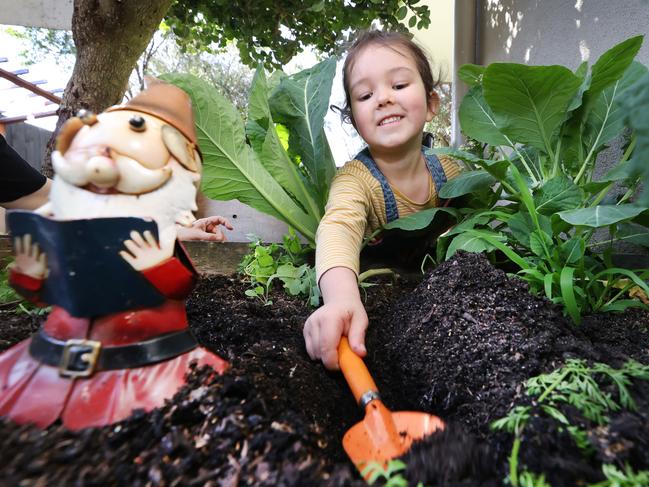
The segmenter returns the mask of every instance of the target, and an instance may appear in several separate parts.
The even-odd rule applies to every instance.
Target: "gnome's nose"
[[[89,182],[101,188],[107,188],[115,186],[118,182],[120,177],[115,161],[111,158],[101,155],[91,157],[86,163],[86,170]]]

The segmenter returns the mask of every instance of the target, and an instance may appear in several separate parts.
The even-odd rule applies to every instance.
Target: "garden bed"
[[[187,386],[162,408],[147,414],[141,412],[114,426],[71,433],[54,424],[44,432],[5,421],[0,423],[0,449],[4,452],[0,475],[8,485],[364,485],[340,446],[343,433],[362,417],[340,373],[330,373],[307,357],[300,329],[311,310],[304,304],[274,292],[271,307],[244,296],[245,286],[234,278],[214,276],[203,279],[188,302],[190,324],[203,344],[232,362],[229,373],[215,377],[206,370],[193,371]],[[548,301],[530,296],[525,285],[491,266],[482,255],[461,254],[427,275],[420,283],[400,282],[398,286],[369,287],[366,305],[370,316],[367,363],[389,408],[428,411],[448,421],[447,431],[421,444],[406,461],[410,481],[422,480],[429,485],[499,485],[509,472],[508,460],[514,436],[489,429],[491,422],[506,415],[514,405],[535,406],[522,385],[528,378],[554,370],[573,357],[620,367],[630,358],[649,365],[649,313],[639,310],[589,317],[577,329]],[[583,417],[574,406],[561,407],[564,415],[586,432],[591,452],[583,455],[565,429],[534,410],[522,436],[519,465],[541,474],[553,485],[583,485],[602,480],[601,463],[628,464],[636,471],[649,469],[649,382],[636,380],[629,387],[638,409],[612,412],[607,426],[598,426]],[[4,314],[0,328],[0,348],[27,337],[36,325],[36,317]],[[615,398],[611,385],[604,388]]]

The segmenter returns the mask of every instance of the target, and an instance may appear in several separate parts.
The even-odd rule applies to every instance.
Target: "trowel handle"
[[[338,348],[338,354],[340,368],[357,402],[360,402],[363,395],[369,392],[378,393],[378,389],[362,359],[352,351],[346,336],[342,336]]]

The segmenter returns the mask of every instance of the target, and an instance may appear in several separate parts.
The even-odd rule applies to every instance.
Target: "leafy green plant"
[[[236,108],[207,82],[187,74],[171,74],[160,77],[186,90],[192,98],[198,140],[203,156],[202,190],[207,197],[219,200],[236,199],[260,211],[280,219],[304,236],[309,243],[314,244],[316,228],[323,214],[330,182],[336,168],[324,131],[324,118],[327,111],[336,62],[333,57],[290,77],[278,70],[268,79],[262,67],[258,68],[253,79],[248,104],[248,116],[245,124]],[[281,134],[288,130],[288,148],[283,144]]]
[[[591,487],[643,487],[649,485],[649,471],[643,471],[635,472],[627,463],[622,471],[614,465],[610,464],[603,464],[602,470],[606,478],[606,480],[591,485]]]
[[[268,305],[273,303],[267,296],[272,284],[276,280],[280,281],[286,293],[292,296],[299,296],[307,299],[310,305],[316,308],[319,304],[320,294],[316,281],[315,269],[306,262],[306,254],[311,253],[311,248],[303,246],[295,233],[289,228],[289,233],[283,237],[283,242],[264,245],[260,238],[256,238],[250,243],[251,253],[245,255],[239,265],[239,272],[243,274],[251,286],[246,292],[246,296],[258,298]]]
[[[532,472],[525,470],[520,474],[519,481],[521,487],[551,487],[549,483],[545,480],[545,476],[542,474],[538,475]]]
[[[444,198],[468,198],[461,222],[439,241],[437,260],[448,258],[460,249],[472,252],[489,252],[496,258],[504,258],[519,268],[518,274],[529,283],[531,292],[543,294],[566,310],[575,323],[579,323],[583,314],[594,311],[619,311],[631,306],[643,306],[640,301],[626,298],[627,292],[636,286],[649,293],[645,280],[649,275],[646,270],[635,272],[612,265],[613,243],[623,241],[649,247],[646,213],[648,206],[630,202],[641,180],[630,159],[639,161],[638,142],[643,136],[639,129],[631,131],[626,149],[616,165],[602,178],[595,180],[595,164],[598,155],[610,141],[636,126],[626,122],[623,104],[647,73],[647,68],[633,60],[642,43],[642,36],[624,41],[603,54],[590,70],[585,62],[574,72],[562,66],[530,66],[512,63],[495,63],[488,66],[465,65],[460,70],[460,77],[472,86],[460,106],[460,121],[465,134],[485,144],[485,150],[479,155],[453,149],[434,149],[438,153],[449,154],[465,162],[471,170],[448,182],[439,193]],[[592,238],[598,229],[608,230],[609,238],[598,242]],[[627,191],[617,197],[614,190],[621,184]]]
[[[9,263],[4,262],[0,262],[0,307],[18,313],[24,313],[30,315],[35,315],[40,316],[49,313],[52,307],[39,307],[26,300],[15,291],[9,284],[8,280],[9,268]]]
[[[548,374],[544,374],[528,379],[525,385],[527,395],[534,398],[533,406],[515,406],[505,417],[492,422],[492,429],[509,432],[515,436],[509,458],[509,479],[513,486],[534,484],[523,484],[519,471],[519,453],[522,442],[524,428],[533,414],[544,414],[553,419],[570,434],[576,445],[586,454],[591,454],[592,450],[585,431],[570,422],[560,409],[560,404],[567,404],[575,408],[588,420],[598,425],[608,424],[608,413],[622,409],[635,410],[636,406],[628,388],[633,379],[649,380],[649,365],[644,365],[632,360],[626,362],[621,369],[615,369],[603,363],[597,363],[589,368],[584,360],[571,359],[562,367]],[[617,400],[602,388],[604,384],[616,386]]]
[[[8,264],[2,261],[0,269],[0,305],[7,305],[11,303],[16,303],[16,304],[22,300],[22,297],[16,293],[16,291],[9,285],[8,280]]]
[[[361,473],[369,485],[373,485],[378,480],[383,480],[382,486],[387,487],[407,487],[409,484],[406,478],[404,478],[402,474],[406,469],[406,464],[400,460],[396,459],[388,462],[385,468],[380,462],[367,462],[362,469]],[[423,483],[419,482],[416,487],[423,487]]]
[[[633,129],[637,139],[636,140],[637,144],[633,158],[629,160],[628,166],[624,168],[629,178],[639,177],[642,179],[644,188],[638,199],[638,203],[644,205],[649,205],[649,165],[646,164],[646,154],[649,154],[649,114],[646,108],[649,104],[649,74],[646,74],[629,88],[621,101],[623,111],[626,115],[625,120],[629,127]]]

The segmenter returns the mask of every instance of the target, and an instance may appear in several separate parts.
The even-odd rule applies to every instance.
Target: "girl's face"
[[[421,146],[422,131],[426,122],[431,120],[437,109],[438,99],[433,91],[428,102],[424,85],[414,60],[406,49],[400,46],[367,45],[357,56],[348,75],[352,114],[356,128],[371,150],[378,152],[394,153]]]

